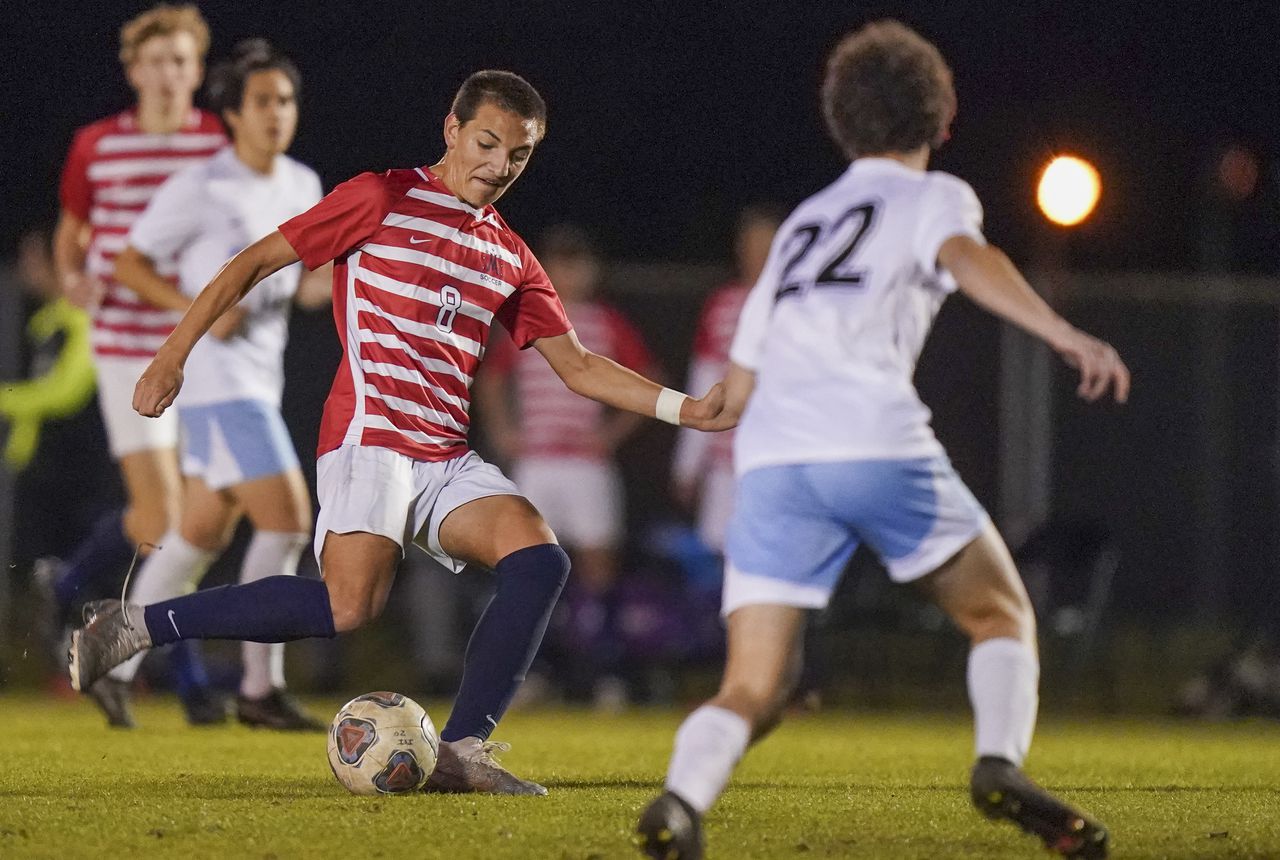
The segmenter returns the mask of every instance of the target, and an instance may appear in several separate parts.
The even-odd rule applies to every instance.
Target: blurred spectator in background
[[[95,390],[88,315],[61,296],[53,266],[50,230],[42,228],[25,232],[19,243],[16,275],[26,303],[25,379],[0,383],[0,421],[4,426],[3,458],[8,468],[20,473],[15,514],[15,559],[22,568],[41,556],[56,555],[66,550],[111,500],[110,460],[105,455],[104,435],[96,409],[88,408]]]
[[[1280,275],[1280,180],[1274,170],[1269,170],[1253,145],[1234,139],[1215,149],[1208,165],[1201,231],[1201,270],[1210,274]],[[1245,625],[1231,651],[1183,686],[1176,696],[1174,708],[1181,715],[1214,719],[1261,715],[1280,719],[1280,610],[1280,592],[1274,592],[1269,603],[1265,595],[1257,595],[1261,609],[1251,624]],[[1223,311],[1208,307],[1200,312],[1202,321],[1210,314],[1218,314],[1219,349],[1231,339],[1230,324]],[[1276,450],[1280,453],[1280,440],[1275,441]]]
[[[624,502],[622,481],[613,458],[619,446],[639,427],[640,416],[606,409],[603,405],[568,391],[537,351],[517,351],[507,337],[495,338],[475,389],[488,436],[500,457],[512,464],[513,481],[545,517],[573,559],[572,577],[561,600],[560,622],[549,637],[567,699],[593,702],[604,709],[624,707],[628,696],[625,684],[616,674],[621,656],[614,627],[612,593],[618,574],[618,556],[623,534]],[[638,331],[617,310],[594,296],[601,276],[601,257],[589,236],[576,226],[560,225],[545,232],[538,254],[564,305],[577,336],[586,348],[653,379],[661,376]]]
[[[1234,140],[1215,149],[1207,173],[1201,255],[1202,271],[1267,275],[1280,273],[1280,187],[1275,172],[1267,170],[1256,149],[1248,144]]]
[[[734,277],[712,293],[703,307],[695,337],[686,390],[702,393],[724,378],[729,366],[728,352],[745,298],[757,279],[767,259],[773,238],[784,217],[782,211],[769,207],[749,207],[739,214],[736,232]],[[726,528],[732,511],[734,485],[732,455],[733,432],[701,433],[685,428],[679,431],[673,467],[673,491],[678,502],[696,515],[699,534],[705,544],[718,554],[722,553]]]

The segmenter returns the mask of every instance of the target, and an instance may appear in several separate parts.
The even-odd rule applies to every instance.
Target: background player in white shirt
[[[209,29],[195,6],[161,4],[132,18],[120,28],[120,59],[137,105],[77,130],[64,165],[59,193],[61,208],[54,240],[54,261],[64,294],[90,312],[99,404],[112,458],[119,463],[127,499],[125,510],[106,513],[63,564],[41,565],[36,576],[53,615],[48,629],[59,630],[78,602],[117,590],[135,550],[144,556],[177,521],[182,490],[176,451],[178,428],[176,416],[149,422],[131,410],[133,384],[177,320],[178,314],[145,302],[111,277],[114,258],[125,245],[126,235],[158,186],[180,168],[204,160],[226,142],[218,117],[193,107],[193,96],[203,76],[203,60],[209,44]],[[225,718],[206,688],[208,683],[197,649],[182,644],[170,652],[188,720],[197,725]],[[158,263],[165,274],[174,274],[171,259]],[[115,702],[99,701],[106,710],[123,713]]]
[[[642,848],[653,857],[701,858],[700,818],[714,803],[748,744],[776,726],[796,666],[804,609],[824,606],[853,550],[863,540],[881,556],[895,582],[917,582],[971,639],[967,682],[975,716],[977,761],[971,775],[972,800],[987,817],[1010,819],[1065,856],[1105,857],[1106,828],[1034,785],[1019,769],[1032,737],[1037,707],[1038,663],[1033,610],[1006,547],[987,516],[953,470],[929,426],[930,414],[913,389],[912,370],[934,317],[946,295],[957,287],[981,306],[1044,340],[1082,375],[1078,394],[1091,402],[1111,391],[1121,403],[1128,397],[1129,373],[1112,348],[1067,324],[1033,291],[1002,252],[984,243],[979,202],[964,181],[925,169],[932,150],[945,141],[956,104],[950,70],[934,46],[896,21],[871,24],[843,40],[829,59],[822,98],[829,131],[853,163],[838,180],[800,205],[781,227],[763,274],[748,299],[731,352],[725,419],[743,411],[734,450],[739,495],[729,534],[723,611],[728,619],[728,655],[720,692],[682,723],[662,794],[640,820]]]
[[[330,266],[306,275],[307,286],[300,294],[301,264],[275,272],[219,322],[215,335],[196,344],[186,365],[187,384],[176,403],[182,427],[181,458],[186,487],[180,526],[166,535],[135,577],[129,597],[146,604],[192,591],[229,541],[241,516],[247,516],[255,530],[242,564],[241,582],[296,572],[298,561],[310,538],[312,522],[309,494],[280,409],[289,308],[295,298],[314,307],[328,302]],[[116,278],[156,306],[184,310],[228,258],[320,200],[321,184],[313,170],[283,154],[292,142],[297,126],[300,77],[295,65],[261,39],[240,42],[229,59],[211,71],[209,87],[211,105],[221,113],[234,142],[203,163],[179,171],[160,188],[130,232],[128,246],[116,260]],[[306,715],[284,691],[284,644],[245,642],[237,712],[242,723],[287,730],[323,730],[323,724]],[[129,685],[141,660],[141,654],[96,683]],[[158,273],[155,261],[174,257],[180,266],[178,288]],[[127,702],[119,692],[102,700]]]

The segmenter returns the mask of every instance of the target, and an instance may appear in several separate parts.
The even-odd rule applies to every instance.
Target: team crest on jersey
[[[496,276],[499,274],[499,263],[496,254],[489,252],[486,257],[483,267],[483,272]]]
[[[400,694],[392,692],[379,691],[365,694],[351,701],[354,702],[368,701],[385,708],[400,707],[404,701],[404,696]]]
[[[347,717],[339,722],[334,731],[338,754],[341,761],[348,765],[357,765],[363,756],[376,740],[377,734],[375,725],[370,721],[354,717]]]
[[[422,770],[414,756],[406,750],[400,750],[392,754],[383,770],[374,777],[373,782],[378,791],[385,793],[397,793],[415,789],[423,779]]]

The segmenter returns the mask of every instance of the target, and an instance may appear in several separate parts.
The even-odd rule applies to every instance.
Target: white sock
[[[127,598],[129,602],[144,606],[183,595],[193,591],[216,557],[216,553],[204,550],[187,542],[177,532],[170,532],[162,540],[161,545],[148,556],[131,579]],[[145,655],[143,651],[111,671],[110,676],[119,681],[130,682],[134,678]]]
[[[967,678],[969,694],[975,718],[975,746],[977,756],[998,756],[1021,766],[1029,748],[1037,716],[1039,668],[1038,658],[1032,649],[1020,641],[1012,638],[996,638],[984,641],[973,647],[969,656]]]
[[[704,815],[725,788],[733,770],[745,751],[750,738],[750,727],[747,721],[732,711],[705,704],[687,717],[677,732],[665,787]]]
[[[252,582],[269,576],[295,575],[302,552],[309,543],[309,534],[289,532],[255,531],[244,557],[240,575],[240,584]],[[284,688],[284,643],[242,642],[243,673],[240,688],[241,695],[254,699],[263,698],[275,688]]]

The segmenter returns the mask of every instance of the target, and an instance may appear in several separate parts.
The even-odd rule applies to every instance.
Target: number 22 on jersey
[[[795,228],[786,241],[783,253],[788,255],[779,279],[781,285],[775,295],[775,302],[789,295],[800,295],[809,287],[829,287],[857,288],[862,286],[870,271],[856,265],[855,257],[859,247],[872,231],[876,222],[878,203],[871,201],[854,206],[830,223],[818,222],[804,224]]]

